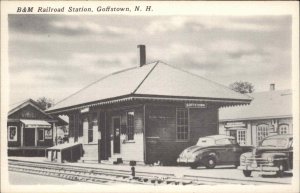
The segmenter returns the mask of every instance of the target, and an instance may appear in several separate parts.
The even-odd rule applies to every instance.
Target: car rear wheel
[[[243,170],[243,173],[245,177],[250,177],[252,172],[252,171],[247,170]]]
[[[216,163],[216,159],[213,157],[208,157],[206,161],[206,164],[205,165],[207,169],[213,169],[215,167]]]
[[[190,166],[191,169],[195,169],[199,166],[198,165],[197,163],[194,163],[190,164]]]
[[[234,166],[235,166],[236,169],[240,164],[239,162],[235,162]]]

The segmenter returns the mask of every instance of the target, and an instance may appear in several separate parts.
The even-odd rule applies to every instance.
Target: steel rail
[[[72,180],[85,181],[96,181],[93,179],[100,179],[101,182],[105,181],[110,182],[134,183],[141,184],[162,184],[169,174],[164,174],[147,172],[142,172],[134,177],[130,176],[130,171],[124,170],[118,170],[97,168],[77,166],[65,165],[49,163],[45,163],[29,161],[13,160],[9,160],[8,164],[10,171],[18,171],[28,173],[43,175],[47,176],[60,177]],[[185,182],[177,181],[173,180],[172,184],[185,184]],[[160,174],[160,176],[155,175]]]
[[[148,184],[172,184],[179,185],[177,184],[186,185],[190,184],[197,185],[220,184],[288,184],[290,183],[274,182],[266,181],[262,180],[242,179],[237,179],[227,178],[190,175],[183,175],[181,178],[175,177],[175,174],[152,172],[136,172],[135,178],[131,176],[131,172],[128,170],[115,169],[101,168],[86,166],[69,165],[67,164],[49,163],[9,159],[8,161],[9,171],[16,171],[41,175],[46,175],[54,177],[58,177],[78,181],[84,181],[94,183],[99,183],[118,182],[125,183]]]

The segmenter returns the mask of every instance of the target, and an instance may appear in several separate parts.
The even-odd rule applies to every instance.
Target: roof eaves
[[[215,98],[196,97],[182,96],[173,96],[155,95],[154,95],[136,94],[133,95],[135,99],[151,99],[156,100],[154,99],[163,100],[169,100],[186,101],[203,101],[220,102],[227,102],[239,104],[249,104],[251,101],[251,99],[239,99]]]
[[[277,115],[279,116],[271,116],[255,117],[239,118],[222,119],[219,120],[219,122],[237,121],[242,121],[257,120],[275,119],[282,118],[291,118],[294,116],[292,115],[281,115],[283,116]]]
[[[52,109],[47,110],[47,113],[52,114],[56,114],[71,111],[82,109],[88,107],[94,107],[94,106],[110,104],[126,101],[132,100],[132,96],[131,98],[130,95],[125,95],[116,97],[113,98],[96,101],[91,102],[83,104],[76,105],[62,108],[56,109],[50,110]]]

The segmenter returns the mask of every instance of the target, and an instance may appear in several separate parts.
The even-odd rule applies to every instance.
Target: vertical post
[[[99,110],[97,113],[97,117],[98,123],[97,121],[98,129],[98,163],[101,163],[101,130],[103,130],[102,128],[102,124],[101,113]]]
[[[22,122],[21,125],[21,147],[25,146],[24,145],[24,135],[23,137],[24,131],[23,132],[24,128],[23,123]]]
[[[58,144],[57,139],[58,141],[57,136],[57,128],[55,124],[55,122],[53,122],[52,130],[54,131],[54,127],[55,129],[55,145],[57,145]],[[52,131],[52,133],[53,133],[53,132]]]
[[[63,154],[62,155],[63,151],[62,149],[59,151],[57,151],[57,159],[59,163],[63,163],[63,158],[62,160]]]
[[[34,138],[35,142],[35,146],[37,146],[38,135],[37,128],[36,126],[35,129],[35,140]]]

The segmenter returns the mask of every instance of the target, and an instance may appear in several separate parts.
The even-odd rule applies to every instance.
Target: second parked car
[[[247,152],[252,151],[253,148],[250,146],[241,146],[236,142],[235,138],[231,136],[221,135],[213,135],[199,138],[197,144],[186,149],[180,154],[177,160],[178,164],[185,164],[189,165],[193,169],[199,166],[203,165],[210,169],[215,167],[217,165],[234,165],[237,167],[239,164],[239,159],[241,154]]]
[[[245,153],[241,155],[240,160],[241,165],[240,165],[239,169],[243,171],[244,176],[248,177],[251,176],[252,171],[267,172],[275,172],[279,177],[283,175],[284,171],[292,170],[293,166],[293,137],[290,133],[285,135],[277,135],[266,137],[260,144],[260,145],[251,152]]]

